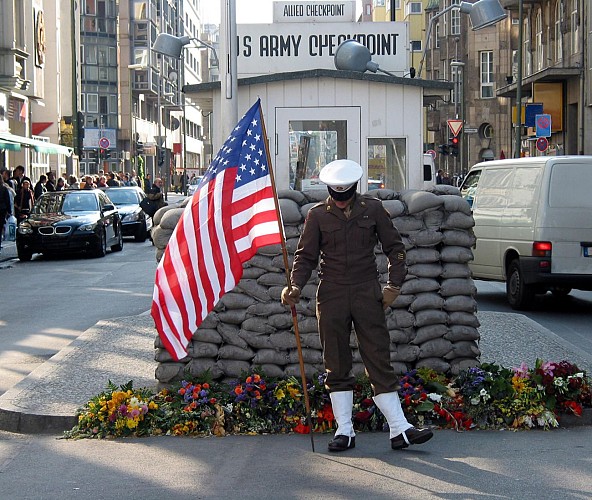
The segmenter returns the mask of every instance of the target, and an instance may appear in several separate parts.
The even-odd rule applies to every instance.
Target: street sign
[[[551,114],[540,114],[535,116],[536,134],[537,137],[551,137]]]
[[[460,132],[462,130],[463,122],[462,120],[452,119],[448,119],[447,122],[450,130],[453,136],[456,137]]]
[[[547,150],[548,146],[548,141],[546,137],[539,137],[536,142],[536,147],[538,151],[543,152]]]
[[[434,158],[432,159],[436,159],[436,155],[437,155],[435,150],[430,149],[426,151],[426,154],[429,154]]]
[[[109,139],[105,137],[101,137],[98,142],[99,147],[105,149],[109,148],[110,144],[110,143]]]
[[[478,129],[476,128],[471,128],[465,127],[464,129],[464,133],[467,134],[474,134],[478,133]]]

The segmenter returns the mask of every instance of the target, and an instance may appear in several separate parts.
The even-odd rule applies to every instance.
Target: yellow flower
[[[276,395],[276,399],[281,400],[285,397],[285,394],[283,390],[282,389],[278,389],[276,392],[275,397]]]

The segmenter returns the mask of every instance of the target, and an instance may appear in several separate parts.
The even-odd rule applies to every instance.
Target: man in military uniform
[[[390,428],[391,448],[400,449],[429,440],[433,434],[429,429],[416,429],[405,419],[397,391],[398,380],[390,363],[390,339],[384,312],[398,296],[406,273],[404,245],[381,201],[371,196],[357,194],[357,184],[363,173],[361,166],[351,160],[337,160],[325,165],[318,178],[328,186],[329,198],[310,209],[295,253],[290,286],[282,290],[282,303],[292,306],[299,302],[300,293],[320,260],[320,265],[316,309],[326,372],[326,382],[338,427],[335,435],[328,445],[329,451],[343,451],[355,447],[355,435],[352,423],[354,377],[352,373],[352,352],[349,344],[352,323],[355,329],[360,353],[374,391],[374,401],[386,418]],[[374,249],[379,241],[388,260],[388,283],[381,291]]]

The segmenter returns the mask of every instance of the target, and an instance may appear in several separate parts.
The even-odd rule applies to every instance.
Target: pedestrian
[[[32,184],[30,178],[25,175],[25,167],[21,165],[18,165],[14,170],[13,172],[14,180],[16,184],[15,191],[18,191],[22,185],[23,180],[28,180],[30,185]]]
[[[76,176],[74,175],[70,175],[68,178],[68,185],[67,189],[80,189],[80,184]]]
[[[47,191],[46,187],[47,179],[46,175],[42,174],[41,174],[37,183],[35,184],[34,189],[34,195],[35,199],[37,199],[41,197]]]
[[[56,182],[55,191],[63,191],[66,189],[66,185],[65,181],[63,177],[59,177]]]
[[[0,254],[2,249],[2,239],[4,231],[4,226],[7,222],[7,218],[12,215],[12,207],[10,194],[9,189],[5,184],[3,180],[2,176],[0,176]]]
[[[161,189],[164,183],[161,178],[155,178],[151,188],[147,193],[147,198],[156,203],[156,209],[154,212],[159,209],[167,205],[164,199],[163,194]]]
[[[398,395],[398,379],[390,362],[390,338],[386,323],[385,311],[399,295],[406,273],[405,248],[399,235],[381,201],[369,195],[360,195],[355,190],[364,170],[357,163],[349,160],[337,160],[328,164],[321,170],[319,179],[328,186],[329,198],[309,209],[295,254],[291,276],[291,286],[283,289],[281,296],[283,304],[292,306],[299,302],[300,293],[320,260],[319,281],[316,298],[317,318],[326,375],[325,384],[330,394],[333,411],[338,426],[334,437],[328,444],[329,451],[343,451],[355,447],[355,434],[352,423],[354,377],[352,373],[352,353],[350,345],[350,332],[354,325],[360,353],[374,392],[374,401],[389,423],[391,449],[400,449],[429,440],[434,435],[430,429],[416,429],[405,418]],[[388,260],[388,284],[381,290],[374,249],[379,241]]]
[[[54,192],[56,189],[56,182],[55,175],[53,171],[49,171],[46,173],[47,179],[47,181],[45,185],[46,189],[46,191],[50,192]]]
[[[106,181],[106,185],[110,187],[119,187],[120,183],[116,176],[114,172],[110,172],[106,175],[108,175],[108,180]]]
[[[29,215],[34,205],[34,194],[28,179],[23,180],[20,189],[16,193],[14,201],[15,215],[19,223]]]

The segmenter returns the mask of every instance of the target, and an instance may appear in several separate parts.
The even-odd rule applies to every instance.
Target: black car
[[[123,236],[133,236],[136,241],[143,242],[147,239],[152,227],[152,219],[148,217],[139,205],[141,201],[146,195],[143,190],[136,186],[125,186],[123,187],[111,187],[104,190],[108,197],[116,206],[121,216]]]
[[[35,203],[30,215],[18,225],[16,239],[17,254],[21,261],[30,261],[34,252],[44,254],[85,251],[97,257],[104,257],[109,246],[112,251],[121,251],[123,247],[123,239],[121,217],[116,207],[103,191],[95,189],[93,190],[71,190],[45,193]]]

